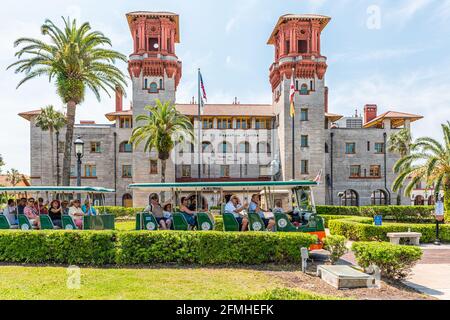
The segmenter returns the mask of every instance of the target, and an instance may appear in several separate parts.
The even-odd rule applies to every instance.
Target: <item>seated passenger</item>
[[[82,210],[84,214],[89,215],[95,216],[97,215],[97,211],[96,211],[95,207],[91,206],[90,200],[86,199],[85,202],[82,207]]]
[[[21,198],[18,204],[17,209],[19,215],[23,215],[24,213],[24,208],[26,207],[27,203],[27,199],[25,198]]]
[[[17,209],[15,206],[15,202],[13,199],[9,199],[5,208],[3,212],[3,214],[8,220],[10,224],[10,225],[14,225],[18,224],[18,222],[16,218],[17,210]]]
[[[188,204],[188,199],[187,197],[183,197],[181,198],[180,211],[184,216],[191,229],[196,226],[196,212],[192,210],[189,209]]]
[[[38,214],[38,213],[35,207],[35,199],[33,198],[29,198],[31,199],[28,199],[27,205],[24,209],[24,214],[29,220],[31,225],[39,228],[40,226],[40,220]]]
[[[264,212],[261,208],[260,201],[260,195],[258,194],[254,194],[253,196],[252,194],[251,202],[249,206],[249,211],[257,213],[261,218],[267,230],[272,230],[275,225],[275,221],[273,218],[269,219],[266,218]]]
[[[62,216],[63,215],[68,215],[69,209],[69,201],[65,200],[64,199],[61,203]]]
[[[283,208],[282,207],[282,201],[280,200],[276,200],[275,203],[275,207],[273,209],[273,213],[285,213]]]
[[[48,214],[48,212],[47,203],[44,203],[44,199],[40,197],[36,203],[35,201],[35,207],[38,214]]]
[[[164,216],[163,208],[161,206],[159,202],[159,196],[155,193],[154,193],[150,195],[150,201],[149,205],[145,208],[144,212],[148,212],[153,214],[159,225],[162,230],[169,230],[171,226],[171,222],[172,223],[170,219],[166,219]]]
[[[84,214],[81,208],[81,204],[80,200],[75,200],[72,202],[72,206],[69,207],[68,215],[71,216],[74,221],[74,222],[79,229],[83,228],[82,227],[83,222],[83,218]]]
[[[50,206],[48,214],[50,218],[55,226],[62,227],[62,209],[59,200],[53,200],[50,204]]]
[[[240,201],[238,197],[236,195],[232,195],[230,198],[229,202],[226,204],[225,209],[225,213],[229,213],[233,214],[239,224],[241,231],[246,231],[248,227],[248,218],[243,215],[242,212],[243,211],[248,208],[248,204],[240,205]]]

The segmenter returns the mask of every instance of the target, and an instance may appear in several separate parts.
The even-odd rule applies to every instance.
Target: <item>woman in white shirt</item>
[[[73,218],[74,222],[79,229],[83,228],[82,227],[83,219],[84,214],[81,207],[81,203],[79,200],[75,200],[74,199],[73,204],[69,209],[68,214]]]
[[[13,225],[17,224],[16,217],[16,210],[15,203],[13,199],[9,199],[7,205],[4,210],[3,213],[3,215],[5,215],[11,225]]]

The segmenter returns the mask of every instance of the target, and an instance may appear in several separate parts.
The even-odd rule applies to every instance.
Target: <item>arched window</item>
[[[244,153],[246,154],[250,153],[250,144],[247,142],[241,142],[242,143],[239,143],[238,147],[238,151],[236,152],[240,153]]]
[[[133,152],[133,148],[132,144],[126,141],[120,143],[119,148],[119,152],[122,153],[131,153]]]
[[[385,191],[383,190],[377,190],[373,192],[371,196],[371,204],[376,206],[387,205],[387,195]]]
[[[125,207],[133,207],[133,200],[132,195],[127,193],[128,194],[124,194],[122,198],[122,206]]]
[[[308,89],[307,84],[302,84],[300,90],[300,94],[303,95],[308,95]]]
[[[179,154],[182,155],[185,153],[195,153],[195,149],[194,144],[190,143],[184,143],[186,144],[181,144],[179,147]]]
[[[218,148],[219,153],[223,153],[224,154],[228,153],[232,153],[233,151],[232,145],[229,143],[225,141],[219,144],[219,150]]]
[[[202,152],[205,153],[214,153],[213,147],[211,143],[209,142],[204,141],[203,143],[202,141]]]
[[[414,205],[417,206],[421,206],[425,204],[425,200],[423,196],[419,195],[415,197],[414,201]]]
[[[261,142],[257,144],[257,153],[262,154],[271,154],[271,145],[269,143],[263,142]]]
[[[344,206],[358,206],[359,204],[359,197],[357,192],[353,190],[350,189],[345,191],[341,199],[341,205]]]
[[[158,93],[158,88],[157,83],[153,82],[151,84],[150,82],[149,92],[152,93]]]
[[[435,197],[432,195],[428,197],[428,205],[435,205]]]

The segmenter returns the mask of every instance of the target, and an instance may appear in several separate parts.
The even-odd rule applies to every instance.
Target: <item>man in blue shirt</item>
[[[249,212],[251,213],[253,212],[258,214],[261,218],[264,223],[265,227],[269,230],[272,231],[274,226],[275,226],[275,221],[273,218],[269,219],[268,220],[265,216],[265,212],[261,209],[260,201],[261,202],[259,194],[254,194],[253,196],[252,194],[251,202],[249,206]]]

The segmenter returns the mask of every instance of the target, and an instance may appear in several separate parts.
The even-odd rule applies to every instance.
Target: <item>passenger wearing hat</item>
[[[162,230],[170,230],[172,223],[171,219],[169,218],[165,218],[164,213],[164,211],[159,202],[159,197],[156,193],[152,193],[150,196],[150,201],[149,205],[145,208],[144,212],[149,212],[153,214]]]

